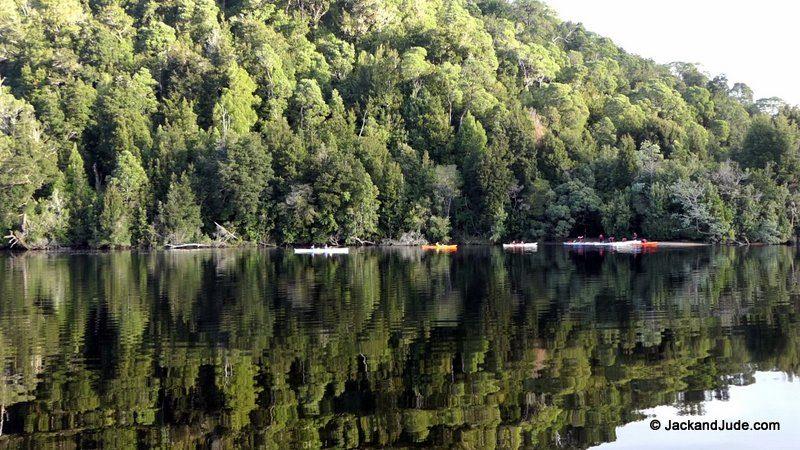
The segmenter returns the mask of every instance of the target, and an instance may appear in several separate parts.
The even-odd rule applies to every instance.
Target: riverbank
[[[154,251],[174,251],[187,252],[199,250],[230,249],[265,249],[274,248],[290,250],[299,247],[307,246],[310,244],[286,245],[281,246],[270,244],[241,242],[234,244],[202,244],[194,243],[141,248],[133,247],[65,247],[43,248],[26,249],[22,248],[0,248],[0,251],[5,251],[11,253],[39,252],[50,253],[102,253],[118,251],[135,251],[144,253]],[[772,244],[752,243],[741,245],[683,241],[656,241],[661,249],[693,248],[717,246],[722,247],[744,247],[783,246],[795,244]],[[350,248],[383,248],[388,249],[397,248],[412,249],[417,248],[421,249],[422,245],[388,244],[383,243],[379,244],[370,244],[343,246]],[[502,247],[501,243],[471,243],[457,243],[459,249],[489,247]],[[563,246],[565,241],[541,241],[539,246]]]

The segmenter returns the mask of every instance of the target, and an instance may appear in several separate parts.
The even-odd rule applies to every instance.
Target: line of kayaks
[[[328,255],[341,254],[349,254],[349,247],[312,247],[310,248],[294,248],[294,254]],[[458,245],[454,244],[436,244],[432,245],[424,245],[420,246],[421,249],[426,251],[447,252],[454,252],[458,250]],[[511,243],[509,244],[503,244],[503,249],[514,250],[535,250],[539,247],[537,243]]]
[[[610,242],[604,241],[576,241],[564,242],[563,245],[571,247],[597,247],[617,249],[626,248],[656,248],[659,242],[636,240]],[[312,247],[310,248],[294,248],[294,254],[328,255],[343,254],[349,254],[349,247]],[[452,244],[449,245],[439,244],[433,245],[422,245],[420,248],[427,251],[448,252],[454,252],[458,250],[458,245]],[[503,249],[510,250],[538,250],[538,243],[514,243],[502,244]]]
[[[310,248],[294,248],[294,254],[326,255],[349,254],[349,247],[314,247]],[[443,245],[439,244],[437,245],[425,245],[421,246],[421,250],[429,250],[441,252],[452,252],[457,251],[458,245]]]
[[[349,254],[349,247],[313,247],[309,248],[294,248],[294,254],[326,255]],[[452,252],[457,251],[458,247],[457,245],[444,245],[439,244],[435,245],[422,245],[420,249],[424,250],[442,252]]]

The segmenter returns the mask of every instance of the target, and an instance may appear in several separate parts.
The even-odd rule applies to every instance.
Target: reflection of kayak
[[[511,244],[502,244],[503,248],[506,249],[514,249],[531,250],[535,250],[539,247],[537,243],[513,243]]]
[[[628,254],[640,254],[645,252],[649,252],[652,250],[643,248],[640,244],[635,246],[617,246],[610,249],[617,253]]]
[[[601,247],[618,248],[622,248],[642,246],[642,242],[639,240],[628,240],[630,241],[608,242],[594,242],[590,241],[572,242],[564,242],[564,245],[570,246],[581,247]]]
[[[456,251],[458,246],[456,245],[423,245],[420,247],[424,250],[446,251]]]
[[[323,248],[295,248],[294,251],[295,254],[349,254],[349,248],[345,247],[330,247],[326,248],[322,247]]]

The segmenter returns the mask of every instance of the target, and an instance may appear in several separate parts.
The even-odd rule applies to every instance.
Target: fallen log
[[[216,229],[214,236],[217,240],[220,240],[224,242],[227,242],[232,239],[234,240],[238,240],[238,237],[232,232],[228,230],[217,222],[214,222]]]
[[[367,240],[363,240],[357,237],[353,237],[352,239],[361,246],[368,246],[366,245],[374,246],[375,244],[375,242]]]
[[[29,250],[30,249],[25,240],[25,236],[21,233],[14,231],[9,231],[9,234],[3,238],[8,240],[9,247],[13,249],[16,245],[17,246],[25,250]]]

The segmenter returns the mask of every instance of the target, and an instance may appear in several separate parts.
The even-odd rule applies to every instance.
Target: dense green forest
[[[0,408],[8,412],[0,424],[0,449],[34,448],[305,449],[327,448],[580,449],[616,439],[619,425],[643,419],[641,409],[672,403],[691,419],[704,412],[704,399],[729,397],[729,386],[752,384],[755,371],[780,370],[790,379],[800,374],[800,310],[796,250],[788,247],[706,249],[690,252],[668,251],[645,255],[566,253],[550,247],[532,255],[506,254],[499,248],[466,249],[456,254],[424,254],[407,248],[357,251],[346,258],[300,258],[279,250],[231,249],[184,252],[31,253],[0,259],[0,303]]]
[[[388,238],[471,241],[556,238],[579,234],[629,235],[632,231],[657,239],[679,238],[726,242],[785,242],[795,237],[800,207],[799,109],[775,99],[755,100],[748,86],[705,74],[691,63],[659,64],[628,53],[578,24],[563,22],[545,4],[536,1],[472,0],[227,0],[0,0],[0,229],[10,232],[4,243],[30,247],[77,246],[141,246],[226,239],[257,243],[376,242]]]

